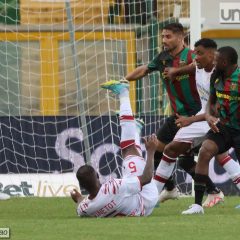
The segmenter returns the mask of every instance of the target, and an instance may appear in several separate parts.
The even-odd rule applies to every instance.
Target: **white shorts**
[[[205,138],[206,133],[211,129],[206,121],[202,121],[200,122],[195,122],[188,126],[183,128],[179,129],[175,136],[173,141],[184,142],[191,143],[193,148],[194,147],[195,147],[202,143],[202,142]]]
[[[143,158],[138,156],[128,155],[123,161],[122,177],[125,178],[125,177],[138,176],[142,175],[146,164],[146,160]],[[151,183],[147,184],[148,185],[143,186],[142,190],[140,193],[142,197],[144,202],[143,202],[146,216],[151,214],[158,201],[158,191],[156,185],[152,179]]]

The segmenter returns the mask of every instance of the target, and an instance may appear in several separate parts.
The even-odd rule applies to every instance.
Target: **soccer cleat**
[[[203,202],[203,207],[208,208],[215,206],[217,204],[224,202],[224,195],[222,191],[218,192],[220,193],[210,194],[208,194],[208,195],[204,203]]]
[[[103,88],[108,90],[117,95],[121,93],[120,92],[124,89],[129,89],[129,82],[126,80],[116,81],[118,80],[112,80],[108,81],[100,85]]]
[[[180,195],[178,188],[175,187],[173,190],[169,191],[165,189],[160,193],[159,198],[159,202],[162,203],[167,200],[172,199],[178,199]]]
[[[204,210],[203,207],[197,204],[192,204],[189,208],[189,209],[182,212],[183,215],[200,214],[204,214]]]
[[[10,199],[10,196],[8,194],[2,193],[0,191],[0,200],[6,200]]]

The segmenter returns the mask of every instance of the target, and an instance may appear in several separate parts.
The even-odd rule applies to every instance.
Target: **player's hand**
[[[219,121],[219,119],[213,116],[207,114],[206,117],[206,121],[207,121],[209,126],[212,130],[212,131],[216,133],[220,131],[219,130],[217,126],[216,126]]]
[[[212,104],[210,110],[211,108],[211,114],[216,117],[220,116],[219,115],[220,109],[221,107],[219,103],[217,102],[216,104]]]
[[[147,152],[155,152],[157,149],[159,142],[156,135],[154,134],[151,135],[143,138]]]
[[[177,75],[177,68],[172,67],[170,68],[168,67],[164,69],[163,76],[168,79],[170,80],[174,80],[174,79]]]
[[[190,117],[188,117],[182,116],[176,113],[177,120],[176,118],[175,123],[176,124],[178,128],[180,128],[188,126],[193,123],[192,122],[192,121]]]
[[[74,202],[78,203],[82,201],[84,197],[75,189],[74,189],[69,193],[71,194],[71,198],[72,198]]]

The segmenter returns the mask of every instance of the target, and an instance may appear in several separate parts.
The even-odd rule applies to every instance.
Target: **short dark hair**
[[[237,64],[238,60],[238,56],[237,51],[233,48],[229,46],[226,46],[219,48],[218,51],[222,56],[223,54],[223,57],[227,60],[229,64]]]
[[[94,168],[92,166],[88,165],[82,165],[78,170],[76,174],[76,176],[79,182],[80,186],[84,188],[88,191],[92,189],[95,185],[94,179],[95,181],[96,172]]]
[[[203,46],[204,48],[208,48],[217,49],[217,44],[214,40],[207,38],[203,38],[201,39],[196,42],[195,41],[194,47]]]
[[[177,23],[171,23],[166,25],[162,28],[165,30],[169,30],[173,32],[174,33],[179,33],[184,34],[184,29],[182,25],[183,24]]]

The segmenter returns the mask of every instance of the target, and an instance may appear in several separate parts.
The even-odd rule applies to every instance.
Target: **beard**
[[[224,73],[221,69],[220,71],[215,68],[211,76],[211,80],[216,80],[217,78],[222,79],[224,78]]]
[[[221,76],[221,78],[224,74],[224,70],[216,68],[215,67],[216,76],[219,77]]]
[[[170,52],[176,49],[178,47],[174,46],[170,47],[171,46],[163,46],[164,51]]]
[[[223,79],[224,77],[224,71],[220,69],[217,69],[215,68],[213,73],[211,77],[212,78],[217,79],[218,78]]]

